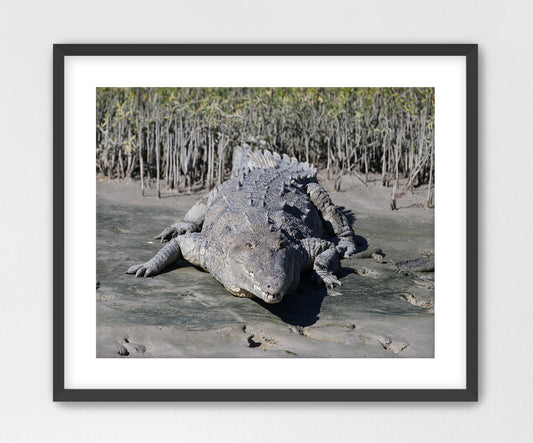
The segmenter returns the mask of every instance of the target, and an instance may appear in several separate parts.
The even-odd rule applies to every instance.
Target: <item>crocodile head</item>
[[[268,303],[279,303],[285,295],[296,288],[299,283],[301,267],[301,262],[298,258],[298,253],[279,232],[240,234],[235,240],[228,258],[232,283],[225,285],[228,290],[236,295],[243,296],[256,296]]]

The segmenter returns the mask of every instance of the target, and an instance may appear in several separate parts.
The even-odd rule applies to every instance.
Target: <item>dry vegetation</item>
[[[427,204],[432,205],[432,186],[434,182],[434,88],[98,88],[97,93],[96,161],[97,171],[110,178],[141,177],[141,193],[149,180],[155,180],[159,196],[162,180],[169,189],[190,190],[194,184],[210,189],[223,180],[231,168],[231,156],[234,147],[243,143],[266,148],[314,163],[319,168],[324,168],[339,188],[343,174],[353,174],[366,184],[369,172],[380,173],[383,186],[393,185],[391,206],[394,210],[401,177],[407,190],[429,182]]]

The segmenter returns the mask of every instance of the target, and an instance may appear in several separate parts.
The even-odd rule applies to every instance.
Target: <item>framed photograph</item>
[[[54,401],[477,401],[477,45],[70,45],[54,44]]]

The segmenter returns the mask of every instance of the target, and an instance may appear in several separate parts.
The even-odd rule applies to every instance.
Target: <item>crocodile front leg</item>
[[[169,243],[162,248],[153,258],[146,263],[132,266],[125,272],[128,274],[134,274],[138,277],[147,277],[159,274],[166,268],[182,258],[195,265],[205,268],[205,254],[206,248],[203,234],[199,233],[189,233],[172,238]]]
[[[340,269],[340,257],[334,243],[318,238],[309,238],[303,240],[302,243],[308,255],[313,267],[313,279],[318,283],[323,283],[328,289],[342,284],[335,275]]]
[[[178,241],[174,238],[166,245],[151,259],[147,262],[142,264],[131,266],[126,272],[126,274],[135,274],[136,277],[147,277],[159,274],[167,267],[183,257]]]

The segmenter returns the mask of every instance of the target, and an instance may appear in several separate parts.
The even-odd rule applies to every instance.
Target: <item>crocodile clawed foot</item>
[[[352,239],[348,238],[340,238],[336,246],[336,248],[338,252],[343,258],[347,258],[351,256],[357,252],[357,249],[355,243]]]
[[[162,241],[160,242],[168,241],[174,237],[178,235],[181,235],[176,231],[178,231],[175,227],[171,226],[171,227],[165,229],[158,235],[153,238],[155,239],[159,239]]]
[[[165,229],[158,235],[153,238],[156,239],[160,239],[162,243],[163,241],[169,241],[173,238],[177,237],[178,235],[182,235],[186,233],[195,232],[196,227],[193,223],[185,222],[178,222]]]
[[[126,274],[135,274],[136,277],[148,277],[157,274],[157,270],[148,262],[143,264],[131,266],[126,272]]]
[[[326,288],[331,289],[342,285],[341,281],[334,275],[332,274],[328,274],[327,276],[323,277],[322,278],[323,281],[326,287]]]
[[[337,286],[341,286],[342,283],[334,274],[326,272],[322,272],[318,273],[316,271],[312,273],[311,279],[315,286],[319,287],[324,286],[328,289],[332,289]]]
[[[136,274],[139,269],[142,268],[143,264],[138,264],[140,265],[134,265],[129,268],[125,273],[128,274]]]

